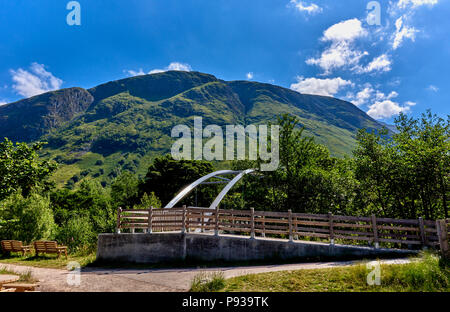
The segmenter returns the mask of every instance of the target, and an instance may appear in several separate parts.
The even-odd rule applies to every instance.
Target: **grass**
[[[18,283],[34,283],[38,281],[32,276],[31,271],[27,271],[23,273],[18,273],[14,271],[5,269],[5,268],[0,267],[0,274],[14,275],[18,275],[19,277]]]
[[[368,285],[367,276],[373,270],[367,267],[365,263],[347,267],[307,270],[288,271],[246,275],[225,280],[222,287],[213,279],[207,279],[200,277],[193,280],[191,291],[214,291],[237,292],[426,292],[430,291],[437,292],[450,292],[450,264],[448,260],[444,260],[430,253],[425,253],[419,259],[415,259],[409,264],[380,264],[380,285]]]
[[[226,283],[224,277],[223,272],[201,272],[194,277],[191,283],[190,292],[209,292],[218,291],[224,288]]]
[[[11,255],[0,255],[0,263],[12,264],[30,266],[44,268],[48,268],[65,269],[70,261],[75,261],[79,263],[81,267],[84,267],[91,263],[95,261],[96,255],[92,252],[88,253],[82,252],[77,253],[69,254],[67,260],[64,255],[59,258],[55,255],[41,255],[37,257],[35,256],[23,256],[19,254],[12,253]]]

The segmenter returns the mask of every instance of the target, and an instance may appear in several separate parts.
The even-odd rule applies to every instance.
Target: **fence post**
[[[204,217],[204,211],[201,211],[201,233],[205,232],[204,231],[204,225],[205,227],[204,219],[205,215]]]
[[[422,217],[419,217],[418,222],[419,220],[420,236],[421,236],[422,248],[425,249],[426,247],[427,242],[426,241],[426,235],[424,226],[424,222]]]
[[[120,234],[121,233],[120,228],[120,221],[122,210],[121,206],[120,208],[119,206],[117,213],[117,229],[116,229],[118,234]]]
[[[333,214],[330,212],[328,212],[329,224],[330,240],[330,244],[333,245],[335,244],[334,233],[334,227]]]
[[[263,214],[262,219],[262,237],[266,238],[265,237],[265,217]]]
[[[372,213],[371,218],[373,231],[375,247],[377,250],[379,247],[379,240],[378,235],[377,224],[376,215]]]
[[[219,234],[219,209],[217,205],[215,208],[215,236],[218,236]]]
[[[251,210],[251,231],[250,238],[253,239],[255,238],[255,219],[254,208],[249,209]]]
[[[148,221],[148,233],[151,234],[152,232],[152,226],[153,210],[153,206],[151,206],[149,210]]]
[[[447,227],[446,220],[437,220],[436,223],[437,234],[439,239],[440,249],[441,253],[444,258],[450,258],[450,254],[448,238],[448,231]]]
[[[289,228],[289,242],[293,242],[293,232],[292,215],[292,211],[290,208],[288,211]]]
[[[183,235],[186,231],[186,205],[183,205],[182,208],[182,227],[181,232]]]

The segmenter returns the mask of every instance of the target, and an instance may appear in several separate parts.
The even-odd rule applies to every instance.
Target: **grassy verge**
[[[64,255],[59,258],[55,255],[29,256],[24,257],[19,254],[3,255],[0,256],[0,263],[21,265],[39,267],[44,268],[48,268],[65,269],[68,263],[74,261],[78,262],[82,267],[86,266],[95,261],[96,255],[94,252],[86,253],[79,253],[69,254],[67,260]]]
[[[19,276],[19,280],[15,282],[26,283],[34,283],[37,281],[32,275],[30,271],[29,271],[22,273],[18,273],[4,268],[0,268],[0,274],[14,275],[18,275]]]
[[[192,282],[191,291],[260,292],[393,292],[442,291],[446,292],[450,291],[450,268],[449,261],[445,261],[432,254],[423,254],[419,260],[406,264],[388,265],[380,264],[380,285],[368,285],[367,276],[373,269],[367,267],[365,263],[348,267],[290,271],[247,275],[224,280],[222,284],[219,277],[212,276],[208,280],[200,276]]]

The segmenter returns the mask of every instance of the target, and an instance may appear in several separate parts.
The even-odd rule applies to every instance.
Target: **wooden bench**
[[[12,289],[12,291],[16,292],[35,291],[36,287],[40,286],[37,284],[29,284],[15,283],[12,283],[3,285],[4,290],[8,290]]]
[[[64,253],[67,260],[67,247],[65,246],[58,246],[57,242],[55,241],[38,241],[34,242],[34,247],[36,255],[38,257],[39,253],[54,254],[58,254],[58,258],[60,257],[62,253]]]
[[[33,246],[24,246],[22,242],[21,241],[11,240],[2,240],[1,242],[2,250],[7,253],[14,252],[21,252],[23,256],[28,252],[31,254],[31,247]]]

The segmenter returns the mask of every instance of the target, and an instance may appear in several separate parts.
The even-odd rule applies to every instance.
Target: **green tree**
[[[149,168],[144,180],[139,186],[141,194],[154,192],[164,205],[168,203],[183,187],[188,185],[201,177],[214,171],[212,164],[207,161],[175,160],[169,155],[155,158],[153,163]],[[202,186],[196,193],[195,191],[182,202],[188,205],[208,205],[212,202],[214,194],[215,186]]]
[[[48,189],[53,185],[48,181],[48,177],[53,173],[56,168],[56,163],[45,160],[39,160],[38,151],[41,150],[44,143],[41,142],[35,143],[30,146],[25,143],[14,143],[6,138],[0,145],[0,201],[20,189],[26,197],[34,187],[40,186]]]
[[[115,179],[111,186],[111,197],[115,206],[120,207],[126,209],[130,208],[139,203],[139,185],[140,181],[135,175],[127,171],[124,171]]]
[[[46,196],[41,195],[33,191],[26,197],[23,196],[21,190],[19,190],[0,202],[0,219],[4,220],[7,225],[0,228],[0,238],[5,239],[12,239],[24,241],[29,243],[35,240],[46,239],[54,238],[56,228],[53,217],[53,213],[50,206],[50,199]]]

